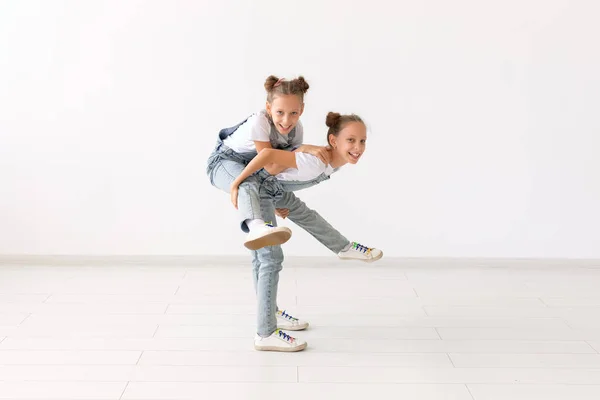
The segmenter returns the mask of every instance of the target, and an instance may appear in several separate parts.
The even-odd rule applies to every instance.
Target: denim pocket
[[[271,198],[275,200],[279,200],[283,197],[284,191],[280,183],[273,175],[269,177],[265,178],[261,184],[260,189],[260,194],[261,198],[267,197]]]

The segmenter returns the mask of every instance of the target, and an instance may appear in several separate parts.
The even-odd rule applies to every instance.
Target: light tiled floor
[[[288,259],[280,280],[279,305],[312,323],[309,330],[296,334],[309,342],[307,351],[293,354],[257,352],[252,349],[255,317],[250,267],[236,260],[190,265],[130,266],[0,266],[0,399],[97,399],[101,400],[250,399],[365,399],[378,397],[413,400],[600,399],[600,264],[481,262],[426,262],[386,259],[372,265],[334,259]]]

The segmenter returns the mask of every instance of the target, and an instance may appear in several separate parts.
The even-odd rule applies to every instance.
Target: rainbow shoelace
[[[356,242],[353,242],[351,248],[357,251],[359,251],[366,254],[370,254],[372,249],[366,246],[360,244]]]
[[[286,341],[290,343],[293,343],[295,340],[295,338],[287,334],[280,329],[277,329],[275,332],[279,337]]]
[[[298,321],[298,319],[288,314],[287,313],[285,310],[281,311],[282,310],[278,310],[277,313],[279,315],[286,319],[290,320],[291,321]]]

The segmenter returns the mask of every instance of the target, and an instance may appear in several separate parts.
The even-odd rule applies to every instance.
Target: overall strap
[[[219,138],[222,142],[224,140],[231,135],[242,125],[251,117],[248,117],[243,121],[236,125],[232,127],[222,129],[219,133]]]

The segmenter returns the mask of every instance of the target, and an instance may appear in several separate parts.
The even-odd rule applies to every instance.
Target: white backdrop
[[[265,104],[264,80],[270,73],[291,78],[303,74],[310,84],[303,120],[307,143],[324,144],[326,111],[357,112],[369,125],[368,150],[359,165],[346,168],[323,185],[297,194],[351,239],[384,249],[386,256],[513,257],[600,257],[600,121],[600,46],[599,3],[594,1],[544,0],[369,1],[353,3],[340,0],[258,1],[11,1],[0,1],[0,254],[155,255],[246,254],[228,196],[209,185],[204,168],[219,129],[236,123]],[[293,223],[294,237],[284,248],[288,255],[325,255],[330,253]]]

